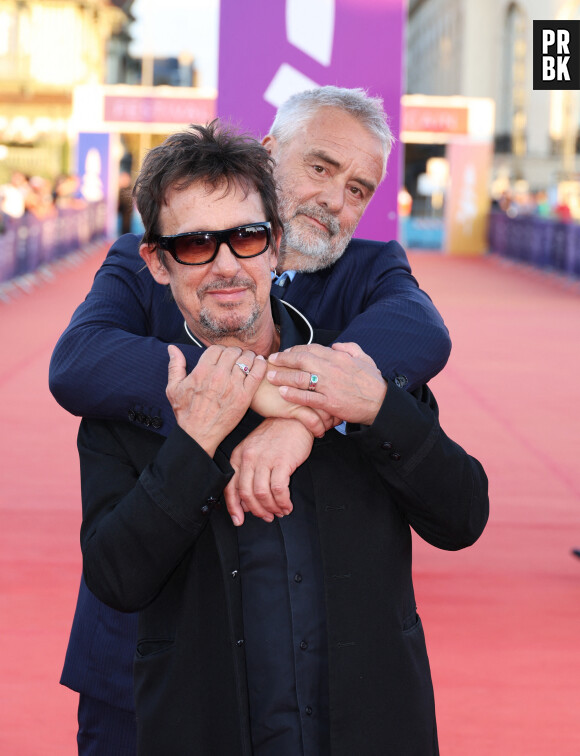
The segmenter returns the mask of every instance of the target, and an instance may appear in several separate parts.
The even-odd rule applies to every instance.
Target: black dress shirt
[[[328,663],[322,563],[316,520],[316,512],[311,490],[296,490],[293,483],[290,491],[295,510],[290,514],[269,524],[249,514],[237,532],[242,586],[244,630],[249,693],[252,740],[255,756],[324,756],[329,753],[328,697]],[[275,320],[281,327],[281,350],[305,342],[305,338],[284,308],[272,299]]]

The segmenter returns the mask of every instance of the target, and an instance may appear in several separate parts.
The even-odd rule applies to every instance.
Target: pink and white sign
[[[218,99],[218,114],[261,137],[268,133],[278,105],[296,92],[318,86],[362,87],[372,95],[382,96],[394,135],[398,137],[400,129],[400,100],[402,92],[402,66],[405,0],[249,0],[221,0]],[[357,236],[387,241],[397,236],[396,206],[401,166],[398,143],[389,157],[388,174],[358,227]]]

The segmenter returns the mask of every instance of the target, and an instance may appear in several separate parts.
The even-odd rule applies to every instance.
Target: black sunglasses
[[[158,237],[157,243],[160,247],[169,252],[178,263],[186,265],[202,265],[212,262],[217,255],[220,245],[225,243],[236,258],[249,258],[257,256],[265,252],[269,247],[271,240],[271,227],[270,222],[259,222],[217,231],[198,231]]]

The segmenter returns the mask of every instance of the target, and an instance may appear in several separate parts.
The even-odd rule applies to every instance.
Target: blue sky
[[[131,48],[132,54],[139,56],[148,53],[158,56],[177,56],[184,51],[194,56],[199,73],[201,86],[217,87],[217,68],[219,20],[219,0],[136,0],[133,7],[133,13],[137,19],[130,28],[134,41]]]

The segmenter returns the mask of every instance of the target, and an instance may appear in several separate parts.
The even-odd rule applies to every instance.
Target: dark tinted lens
[[[188,263],[202,263],[210,260],[213,255],[216,248],[216,239],[211,233],[206,234],[200,234],[184,235],[173,240],[174,250],[179,260]]]
[[[237,253],[242,256],[250,256],[259,254],[264,251],[268,243],[268,232],[266,226],[246,226],[235,230],[230,233],[229,238],[230,244]]]

